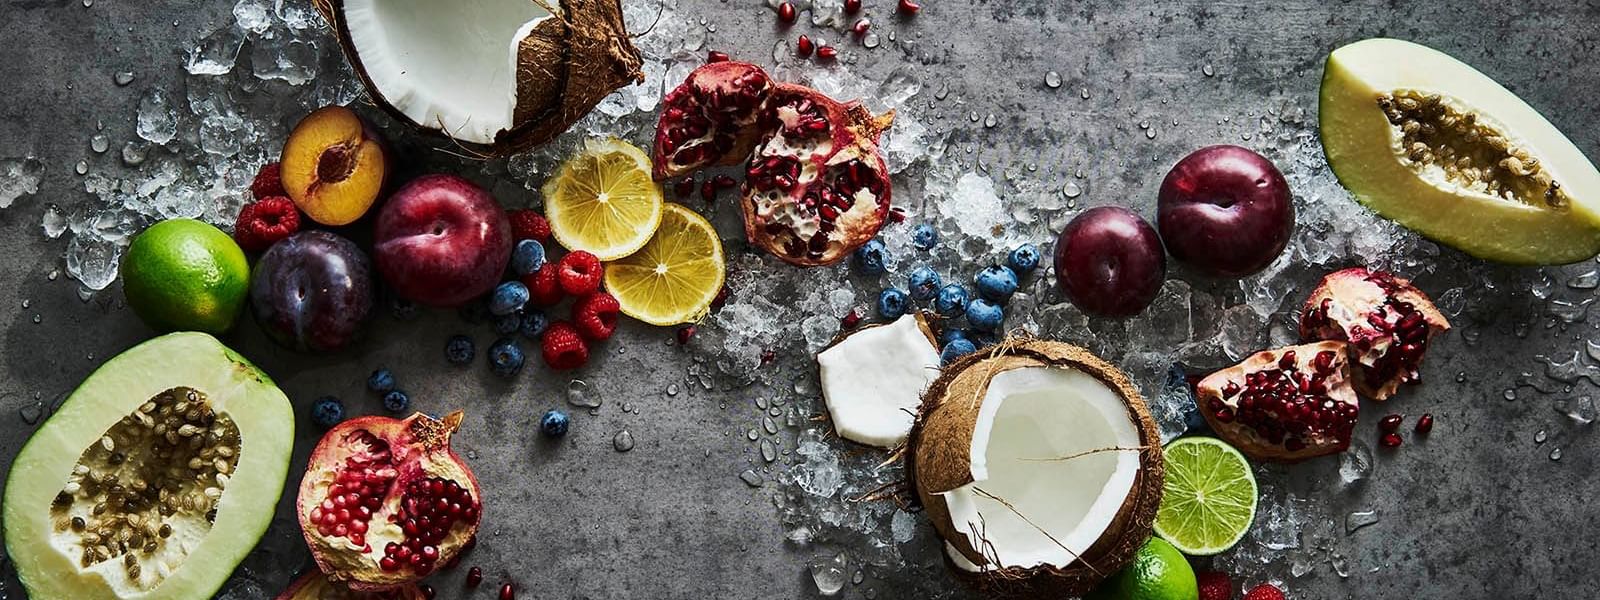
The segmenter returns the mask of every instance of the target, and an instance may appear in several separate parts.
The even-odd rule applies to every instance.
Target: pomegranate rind
[[[941,538],[967,562],[983,566],[976,572],[961,567],[947,554],[945,564],[956,578],[994,598],[1079,597],[1130,563],[1140,547],[1150,538],[1164,485],[1164,460],[1158,429],[1142,396],[1124,373],[1086,349],[1061,342],[1013,338],[981,352],[969,354],[948,365],[924,394],[922,405],[906,445],[905,475],[914,485],[916,496]],[[971,483],[971,443],[985,393],[994,376],[1010,370],[1038,367],[1073,368],[1102,382],[1122,398],[1140,440],[1139,467],[1132,486],[1113,519],[1096,541],[1063,569],[1052,565],[994,568],[951,518],[951,509],[940,493]]]
[[[1351,383],[1352,376],[1345,342],[1325,341],[1263,351],[1250,356],[1237,365],[1211,373],[1196,385],[1197,407],[1210,427],[1222,438],[1253,460],[1290,463],[1345,451],[1350,444],[1351,428],[1328,435],[1302,436],[1305,446],[1296,450],[1291,450],[1260,435],[1249,425],[1233,420],[1223,420],[1210,407],[1219,402],[1228,408],[1231,414],[1238,409],[1240,395],[1229,396],[1224,391],[1230,382],[1245,388],[1247,374],[1280,368],[1278,363],[1286,352],[1295,351],[1297,369],[1310,373],[1316,356],[1325,351],[1333,352],[1332,371],[1325,380],[1326,395],[1337,403],[1354,407],[1359,412],[1359,402]],[[1355,416],[1351,415],[1350,427],[1354,425]]]
[[[320,571],[331,580],[363,592],[391,591],[420,580],[428,574],[418,574],[406,566],[394,572],[383,571],[378,563],[386,543],[404,541],[403,531],[389,517],[399,514],[406,482],[423,478],[436,477],[453,481],[469,490],[479,517],[467,523],[457,523],[437,546],[439,553],[434,565],[449,563],[475,534],[481,520],[482,496],[478,482],[472,472],[450,446],[450,437],[459,427],[463,414],[458,410],[439,420],[419,412],[401,420],[376,415],[348,420],[329,430],[314,449],[297,495],[297,514],[303,534]],[[359,431],[366,431],[387,442],[398,472],[378,509],[369,520],[365,543],[362,547],[352,545],[346,537],[322,536],[309,516],[328,494],[328,490],[351,452],[341,446],[350,435]]]
[[[1349,342],[1349,353],[1358,366],[1353,375],[1354,388],[1361,396],[1377,400],[1386,400],[1397,392],[1401,384],[1420,380],[1416,372],[1433,338],[1450,330],[1451,325],[1428,297],[1408,280],[1382,271],[1374,271],[1361,267],[1352,267],[1325,275],[1301,310],[1300,333],[1303,340],[1332,340]],[[1402,368],[1388,376],[1383,375],[1379,364],[1398,341],[1392,333],[1376,330],[1366,318],[1383,307],[1390,298],[1413,307],[1427,324],[1427,333],[1420,343],[1415,362],[1411,369]],[[1322,315],[1324,301],[1330,302],[1328,314]],[[1398,321],[1401,317],[1389,314],[1388,321]]]
[[[750,154],[763,132],[755,125],[772,85],[770,77],[761,67],[743,62],[725,61],[705,64],[691,72],[684,82],[665,96],[652,151],[653,177],[659,181],[688,174],[707,167],[738,164]],[[708,116],[703,98],[710,94],[725,94],[739,85],[755,85],[754,103],[748,111],[726,112],[716,116]],[[674,111],[683,111],[712,121],[712,128],[704,135],[675,145],[670,138],[680,117]],[[677,161],[685,150],[703,147],[711,152],[700,159],[682,163]],[[718,132],[731,135],[731,144],[727,149],[719,150],[707,146]],[[732,130],[718,130],[719,125]]]
[[[283,592],[274,600],[424,600],[428,597],[416,584],[410,584],[385,592],[362,592],[351,590],[347,586],[330,581],[321,571],[312,570],[299,577]]]

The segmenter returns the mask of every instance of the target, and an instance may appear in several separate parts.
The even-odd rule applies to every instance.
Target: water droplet
[[[1064,196],[1070,199],[1079,197],[1082,193],[1082,189],[1074,182],[1069,181],[1062,189],[1062,192]]]
[[[618,452],[627,452],[633,449],[636,444],[632,435],[628,430],[625,429],[618,432],[613,439],[613,447]]]
[[[1461,371],[1456,374],[1455,379],[1456,383],[1462,383],[1466,381],[1467,377],[1465,371]]]
[[[1574,276],[1566,282],[1569,288],[1576,289],[1587,290],[1595,288],[1600,285],[1600,273],[1595,270],[1591,270]]]
[[[1090,92],[1088,88],[1082,88],[1080,95],[1081,98],[1086,100],[1090,98]]]
[[[1504,399],[1508,401],[1512,401],[1517,399],[1517,391],[1513,388],[1509,388],[1504,391],[1502,395]]]
[[[1046,86],[1051,89],[1056,89],[1062,86],[1062,80],[1060,74],[1052,69],[1045,74],[1044,81]]]
[[[1202,66],[1202,72],[1204,76],[1209,77],[1213,77],[1215,74],[1215,70],[1211,64],[1207,63]]]
[[[603,399],[598,391],[582,380],[574,379],[569,382],[566,393],[569,404],[582,407],[597,408],[603,405]]]
[[[1546,431],[1541,429],[1535,434],[1534,439],[1535,444],[1541,444],[1547,441],[1548,436]]]
[[[1549,454],[1549,459],[1552,461],[1559,461],[1562,456],[1562,448],[1553,448]]]
[[[679,392],[679,387],[676,383],[672,383],[667,387],[666,392],[668,396],[676,396]]]
[[[976,111],[971,111],[969,114],[969,120],[974,123],[979,122],[981,118],[980,114]]]
[[[21,303],[21,307],[25,309],[30,307],[31,303],[31,299],[24,299]]]
[[[93,4],[93,0],[82,0],[82,5],[86,8],[92,7]]]
[[[747,431],[746,437],[751,441],[755,441],[759,439],[760,435],[757,429],[753,428]]]
[[[89,166],[85,159],[80,159],[74,167],[74,170],[77,174],[82,175],[86,174],[88,172]]]
[[[1346,517],[1345,524],[1346,535],[1352,534],[1359,529],[1369,526],[1378,522],[1379,518],[1376,512],[1372,510],[1350,512]]]
[[[96,153],[105,153],[109,148],[109,138],[103,134],[97,133],[91,137],[91,149]]]
[[[776,457],[776,447],[770,440],[764,439],[760,441],[760,451],[764,460],[769,463],[774,461]]]
[[[147,152],[146,145],[131,141],[125,144],[122,150],[122,161],[128,166],[135,167],[141,165],[145,160]]]
[[[130,85],[134,80],[134,74],[129,71],[122,71],[114,74],[113,80],[115,84],[120,87]]]
[[[764,480],[762,476],[751,469],[747,469],[741,473],[738,477],[751,487],[761,487],[764,482]]]
[[[39,314],[34,314],[31,321],[35,324],[39,324],[42,323],[42,316]]]
[[[987,128],[992,128],[996,126],[998,122],[996,114],[990,113],[984,118],[984,126]]]
[[[22,407],[19,412],[20,416],[24,422],[29,425],[33,425],[37,423],[42,416],[44,408],[42,401],[36,401],[33,403]]]
[[[866,48],[871,49],[879,47],[880,41],[878,34],[874,33],[869,33],[862,39],[862,45]]]
[[[934,97],[938,100],[943,100],[947,98],[950,92],[947,82],[941,82],[939,89],[935,93]]]
[[[768,434],[775,434],[778,429],[774,421],[769,417],[764,417],[762,424]]]
[[[1145,137],[1148,139],[1154,139],[1156,136],[1156,132],[1154,128],[1149,128],[1145,130]]]

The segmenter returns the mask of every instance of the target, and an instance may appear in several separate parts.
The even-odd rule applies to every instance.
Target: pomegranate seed
[[[1393,432],[1397,431],[1402,422],[1403,418],[1400,414],[1391,414],[1382,418],[1379,423],[1380,430],[1387,432]]]
[[[1414,428],[1414,431],[1419,434],[1426,435],[1430,433],[1434,422],[1433,416],[1429,413],[1425,413],[1420,416]]]
[[[474,566],[469,569],[465,582],[466,586],[470,588],[475,588],[481,584],[483,578],[481,568],[477,566]]]
[[[677,197],[681,198],[685,198],[693,193],[694,183],[694,178],[690,176],[682,179],[675,183],[674,188]]]
[[[718,175],[712,179],[713,182],[718,190],[727,189],[737,186],[737,181],[730,176],[726,175]]]
[[[678,329],[676,335],[677,341],[679,345],[686,345],[696,332],[696,326],[690,325]]]
[[[707,63],[712,63],[725,62],[730,60],[730,56],[724,52],[713,50],[708,53]]]
[[[424,584],[420,584],[418,587],[426,599],[431,600],[435,598],[437,592],[430,585]]]
[[[775,351],[768,349],[762,351],[761,358],[761,363],[766,364],[772,362],[775,358]]]
[[[855,14],[859,12],[862,5],[860,0],[844,0],[843,9],[846,14]]]
[[[701,184],[701,191],[702,199],[708,203],[713,203],[716,199],[718,189],[713,180],[712,179],[708,179]]]
[[[859,311],[853,308],[841,320],[842,326],[847,329],[853,329],[861,322],[862,316]]]
[[[1394,448],[1399,447],[1402,443],[1402,438],[1396,433],[1391,432],[1383,435],[1380,439],[1380,444],[1385,447],[1390,448]]]
[[[871,25],[870,21],[865,18],[860,19],[852,26],[851,30],[854,35],[858,37],[864,36],[870,29]]]
[[[815,50],[814,44],[808,36],[804,35],[800,35],[796,44],[796,53],[799,58],[809,58]]]
[[[902,209],[898,207],[892,208],[888,214],[889,221],[893,223],[901,223],[905,221],[906,217]]]
[[[914,15],[920,11],[922,7],[919,3],[912,0],[899,0],[897,8],[898,12],[907,15]]]
[[[512,583],[506,583],[500,588],[499,595],[499,600],[515,600],[515,590]]]
[[[794,6],[791,2],[785,1],[778,6],[778,16],[780,21],[785,24],[793,24],[796,20],[796,10]]]
[[[819,59],[826,60],[834,60],[837,56],[837,50],[831,46],[824,46],[816,50]]]

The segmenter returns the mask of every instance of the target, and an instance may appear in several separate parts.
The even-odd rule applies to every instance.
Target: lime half
[[[1155,532],[1187,555],[1216,555],[1234,546],[1252,525],[1257,503],[1257,484],[1246,457],[1222,440],[1210,437],[1185,437],[1171,442],[1164,450],[1166,471],[1164,492],[1154,525]]]

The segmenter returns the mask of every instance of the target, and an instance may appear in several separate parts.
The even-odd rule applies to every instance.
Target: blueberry
[[[409,409],[410,401],[408,394],[401,390],[396,389],[390,391],[384,395],[382,401],[386,410],[393,413],[401,413]]]
[[[940,336],[940,345],[947,345],[956,340],[967,340],[967,334],[964,330],[952,327],[946,327]]]
[[[509,314],[497,317],[494,322],[494,329],[498,335],[510,335],[518,332],[522,324],[522,315],[516,312]]]
[[[518,281],[503,282],[492,292],[489,303],[489,310],[491,314],[498,316],[509,315],[522,308],[529,301],[529,291],[525,285]]]
[[[897,319],[905,314],[909,300],[905,291],[894,288],[882,290],[877,302],[877,310],[880,316],[887,320]]]
[[[311,410],[311,417],[314,423],[325,428],[330,428],[344,420],[345,414],[343,403],[335,396],[324,396],[315,401]]]
[[[559,410],[552,409],[544,413],[540,420],[540,431],[545,435],[549,437],[561,437],[567,434],[570,426],[570,420],[567,414]]]
[[[520,331],[523,336],[530,339],[538,339],[548,325],[548,318],[542,310],[529,308],[525,310],[521,318]]]
[[[518,242],[514,248],[511,259],[512,271],[518,275],[527,275],[539,270],[546,262],[546,254],[544,246],[538,240],[527,239]]]
[[[887,248],[881,240],[872,239],[855,251],[853,258],[857,268],[864,275],[882,275],[886,270],[886,264],[888,256]]]
[[[991,332],[1000,328],[1004,313],[1001,306],[984,298],[980,298],[972,301],[968,306],[965,313],[969,324],[974,329]]]
[[[937,312],[945,317],[954,318],[964,314],[970,299],[969,291],[960,284],[953,283],[943,286],[937,293],[934,304]]]
[[[377,393],[382,394],[394,389],[396,384],[395,379],[391,371],[386,368],[379,368],[370,374],[366,384],[367,388],[371,391]]]
[[[910,273],[909,278],[910,295],[916,300],[925,301],[933,298],[940,288],[942,281],[938,273],[928,266],[919,266]]]
[[[510,377],[516,375],[523,366],[525,358],[523,351],[514,339],[508,337],[496,340],[489,350],[488,355],[491,367],[494,373],[503,377]]]
[[[1039,265],[1040,257],[1038,249],[1034,244],[1024,243],[1012,249],[1007,258],[1007,265],[1016,275],[1025,275],[1033,271]]]
[[[464,335],[455,335],[448,340],[445,351],[447,361],[453,364],[462,365],[470,363],[475,355],[475,345],[471,337]]]
[[[1016,273],[1006,266],[994,265],[981,270],[975,279],[977,291],[982,297],[1001,304],[1007,302],[1018,287],[1018,279]]]
[[[958,358],[976,351],[977,349],[973,342],[963,338],[959,338],[951,341],[945,345],[941,353],[941,364],[948,364]]]
[[[930,250],[938,243],[938,234],[934,227],[928,224],[919,224],[914,229],[912,233],[912,244],[917,248],[921,250]]]

